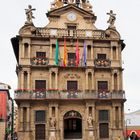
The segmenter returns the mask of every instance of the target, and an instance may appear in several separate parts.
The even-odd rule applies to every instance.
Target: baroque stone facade
[[[114,140],[120,137],[123,139],[124,119],[124,111],[125,93],[123,89],[123,83],[122,74],[123,70],[122,65],[121,53],[125,46],[125,45],[114,25],[114,20],[109,22],[110,24],[106,30],[100,30],[95,27],[96,16],[92,11],[92,7],[89,1],[67,1],[55,0],[49,12],[46,14],[50,22],[45,27],[41,28],[35,27],[31,19],[33,18],[32,13],[33,10],[31,6],[25,10],[31,13],[30,17],[26,11],[27,19],[24,26],[19,31],[19,35],[11,39],[16,58],[18,63],[17,67],[18,81],[18,88],[15,92],[15,100],[18,106],[18,140],[62,140],[69,139],[92,140],[98,140],[103,139],[110,140]],[[111,17],[112,12],[108,13]]]

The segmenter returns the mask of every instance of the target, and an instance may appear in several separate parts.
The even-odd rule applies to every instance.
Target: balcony
[[[94,62],[95,67],[98,68],[110,68],[111,66],[111,61],[108,59],[95,59]]]
[[[77,91],[58,90],[47,90],[39,91],[31,90],[27,90],[23,89],[25,90],[19,89],[21,90],[16,90],[14,96],[16,100],[21,99],[19,100],[30,99],[46,99],[50,100],[57,99],[63,100],[68,99],[79,99],[77,100],[82,99],[82,100],[91,99],[98,99],[102,100],[107,99],[125,99],[125,95],[124,91],[116,91],[112,92],[106,91],[98,92],[100,91],[88,91],[90,90],[82,91],[79,90]]]
[[[69,38],[68,37],[78,38],[76,37],[83,38],[101,39],[105,39],[107,38],[105,32],[106,31],[100,30],[85,30],[81,29],[73,30],[62,28],[57,29],[59,28],[54,29],[56,28],[51,29],[53,28],[36,28],[32,33],[33,36],[42,37],[48,37],[52,36],[52,37],[56,36],[57,37],[61,37],[61,38],[65,36],[65,37]]]
[[[48,65],[49,63],[49,59],[45,57],[46,58],[42,57],[35,57],[31,58],[31,64],[34,65]]]

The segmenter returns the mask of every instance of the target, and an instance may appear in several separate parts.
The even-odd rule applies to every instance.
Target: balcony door
[[[68,66],[76,66],[76,62],[75,64],[76,60],[76,54],[74,53],[68,53]]]
[[[78,87],[78,82],[76,81],[67,81],[67,90],[70,91],[77,91]]]

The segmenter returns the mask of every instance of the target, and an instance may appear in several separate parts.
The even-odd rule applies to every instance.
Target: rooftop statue
[[[115,25],[114,25],[116,18],[116,14],[113,13],[113,10],[110,10],[110,13],[107,13],[107,15],[110,15],[109,20],[106,22],[110,24],[108,28],[115,28]]]
[[[83,3],[81,4],[83,9],[88,10],[86,11],[92,12],[92,8],[93,8],[89,1],[90,0],[85,1],[87,0],[81,2]]]
[[[32,19],[36,17],[33,16],[33,12],[31,12],[37,9],[31,7],[33,6],[29,5],[28,5],[28,9],[25,9],[26,19],[27,19],[26,23],[31,24],[32,23]]]
[[[63,4],[62,0],[54,0],[51,4],[51,8],[52,10],[63,6]]]
[[[92,12],[92,6],[89,1],[90,0],[54,0],[51,4],[51,10],[56,9],[68,4],[73,4],[77,6],[78,7],[80,7],[90,12]]]

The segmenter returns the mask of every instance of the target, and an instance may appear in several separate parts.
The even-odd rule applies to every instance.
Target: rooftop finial
[[[28,9],[25,9],[26,19],[27,19],[26,23],[29,24],[33,23],[32,22],[32,19],[36,17],[33,16],[33,12],[32,11],[37,9],[31,7],[33,6],[29,5],[28,4]]]
[[[113,10],[111,10],[109,11],[111,12],[106,14],[110,15],[109,20],[106,22],[110,24],[108,28],[115,28],[115,25],[114,25],[116,18],[116,14],[113,13]]]

